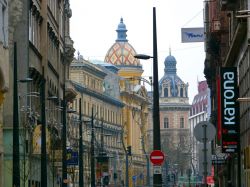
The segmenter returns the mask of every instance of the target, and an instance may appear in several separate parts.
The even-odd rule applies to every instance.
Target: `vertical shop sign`
[[[239,109],[237,100],[238,96],[237,75],[237,68],[235,67],[223,67],[220,69],[221,83],[221,117],[222,133],[221,131],[222,137],[222,152],[227,153],[235,153],[238,151],[239,129]]]

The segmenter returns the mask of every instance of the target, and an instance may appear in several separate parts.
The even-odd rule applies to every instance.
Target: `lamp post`
[[[19,115],[18,88],[18,83],[27,83],[33,81],[33,79],[32,78],[28,78],[20,80],[18,80],[18,76],[17,59],[17,50],[16,41],[14,44],[14,53],[13,72],[13,159],[12,178],[12,185],[16,187],[20,187],[20,160],[19,141]],[[25,170],[24,173],[25,175]]]
[[[159,94],[158,75],[158,64],[157,45],[157,39],[156,20],[156,9],[157,8],[153,7],[153,57],[147,55],[143,55],[141,54],[135,55],[135,58],[147,60],[148,59],[153,58],[153,149],[156,150],[161,150],[161,146],[160,129],[160,124],[159,105]],[[163,185],[162,184],[162,175],[160,174],[155,174],[154,172],[153,179],[153,183],[154,187]]]
[[[82,133],[82,114],[81,101],[81,97],[79,100],[79,186],[82,187],[83,187],[84,182],[83,177],[83,144],[82,140],[83,142]]]
[[[46,118],[45,101],[45,83],[44,72],[44,68],[43,71],[43,75],[40,87],[40,92],[41,98],[40,96],[41,108],[41,186],[46,187],[47,187],[47,161],[46,144]]]
[[[62,109],[62,126],[63,124],[62,131],[62,187],[67,187],[68,180],[67,179],[67,161],[66,138],[67,136],[66,131],[67,127],[66,116],[67,109],[65,108],[67,107],[65,95],[65,83],[63,86],[63,92]]]
[[[17,50],[16,43],[14,43],[14,55],[13,74],[13,166],[12,181],[12,185],[18,187],[20,186],[20,162],[19,143],[19,120],[18,101],[18,92],[17,73]]]
[[[94,134],[94,113],[93,108],[92,106],[92,110],[91,125],[91,151],[90,149],[91,153],[91,187],[95,187],[95,159],[94,144],[94,137],[95,139]]]

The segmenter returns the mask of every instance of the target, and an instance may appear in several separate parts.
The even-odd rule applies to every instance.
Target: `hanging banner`
[[[239,133],[239,108],[237,100],[238,96],[237,75],[237,68],[235,67],[223,67],[220,69],[221,87],[221,121],[222,133],[221,131],[222,139],[222,152],[225,153],[235,153],[238,151]]]
[[[182,43],[186,43],[199,42],[204,42],[204,28],[202,27],[198,28],[181,28],[181,31]]]
[[[32,147],[33,145],[32,151],[33,149],[33,154],[41,154],[41,126],[42,128],[41,124],[40,124],[36,126],[33,133],[33,140],[32,145],[33,143]],[[50,152],[50,145],[51,147],[50,141],[51,143],[50,139],[50,135],[47,127],[46,129],[46,153],[49,154]]]

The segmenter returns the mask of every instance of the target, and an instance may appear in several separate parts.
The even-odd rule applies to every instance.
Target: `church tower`
[[[169,176],[181,177],[185,177],[187,169],[189,169],[190,153],[190,133],[188,121],[190,105],[189,106],[188,89],[188,83],[184,83],[181,79],[177,74],[177,70],[176,66],[177,62],[174,56],[172,56],[170,51],[168,56],[165,58],[164,65],[165,63],[164,75],[159,82],[159,93],[160,115],[161,136],[162,144],[162,149],[167,156],[167,160],[165,164],[165,170],[167,167],[167,172]]]

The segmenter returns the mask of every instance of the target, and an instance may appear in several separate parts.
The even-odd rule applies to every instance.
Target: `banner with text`
[[[222,139],[222,152],[225,153],[235,153],[238,151],[239,133],[239,109],[237,100],[238,96],[237,75],[237,68],[235,67],[221,67],[220,71],[221,83],[221,107],[220,105],[221,111],[221,117],[222,133],[221,131]]]
[[[199,42],[204,42],[204,28],[181,28],[181,31],[182,43],[186,43]]]

